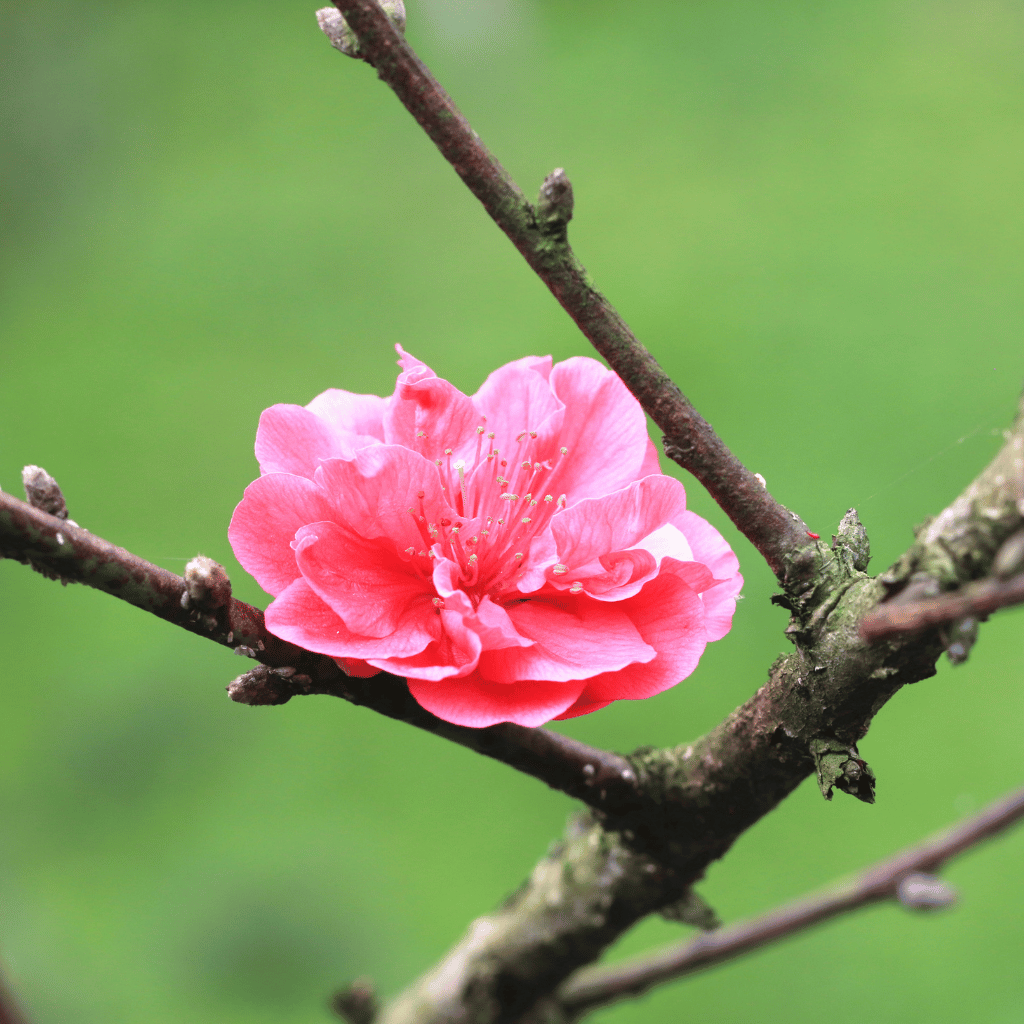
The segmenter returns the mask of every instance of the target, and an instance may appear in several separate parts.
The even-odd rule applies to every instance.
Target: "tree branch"
[[[1024,572],[1004,580],[992,578],[968,585],[960,591],[941,595],[932,599],[905,603],[887,602],[872,610],[861,622],[860,631],[862,638],[868,643],[919,632],[927,628],[955,621],[970,616],[985,616],[998,609],[1024,602]]]
[[[651,988],[735,958],[834,917],[877,902],[892,900],[919,910],[950,904],[956,896],[931,876],[952,858],[1024,819],[1024,787],[990,805],[979,814],[920,845],[907,849],[818,895],[806,897],[758,917],[611,967],[584,969],[569,979],[555,996],[565,1016],[573,1020],[601,1006],[623,998],[639,996]]]
[[[188,592],[186,580],[102,539],[71,523],[0,491],[0,556],[28,563],[51,578],[82,583],[119,598],[166,621],[258,661],[264,668],[246,674],[230,686],[232,699],[248,704],[280,704],[297,695],[322,694],[340,697],[449,740],[514,767],[599,810],[622,812],[642,802],[632,765],[620,755],[596,749],[552,731],[505,724],[477,730],[445,723],[420,707],[411,697],[404,679],[385,673],[365,679],[346,676],[332,658],[303,650],[267,632],[262,611],[234,598],[208,613],[184,601]]]
[[[334,0],[359,42],[359,53],[395,93],[473,193],[601,355],[605,358],[663,432],[666,453],[702,483],[719,505],[762,554],[779,580],[791,584],[813,571],[813,547],[803,521],[772,498],[761,481],[736,458],[635,336],[611,304],[596,290],[568,244],[566,225],[572,214],[571,187],[560,170],[546,180],[536,209],[476,135],[463,115],[374,0]]]
[[[818,544],[818,577],[801,592],[778,598],[792,613],[787,633],[797,650],[775,661],[765,685],[715,729],[694,742],[660,750],[640,750],[630,757],[648,802],[630,812],[571,823],[563,843],[541,861],[523,887],[496,912],[476,921],[464,939],[433,969],[385,1007],[375,1024],[430,1024],[471,1019],[480,1024],[521,1024],[559,1016],[554,994],[575,971],[596,960],[604,949],[637,921],[684,898],[687,891],[744,831],[772,810],[811,773],[828,799],[835,788],[872,801],[872,773],[857,749],[875,714],[903,685],[933,676],[944,645],[934,633],[868,646],[860,639],[859,621],[884,598],[927,576],[941,587],[955,587],[987,574],[1002,543],[1022,525],[1012,469],[1024,442],[1024,415],[1019,415],[1003,448],[970,486],[924,530],[898,563],[874,580],[863,573],[864,535],[855,513],[845,516],[831,548]]]
[[[16,1004],[5,983],[4,978],[0,975],[0,1024],[27,1024],[27,1019]]]

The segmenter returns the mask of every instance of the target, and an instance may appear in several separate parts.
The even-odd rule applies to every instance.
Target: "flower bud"
[[[29,465],[22,470],[22,479],[27,501],[33,507],[62,519],[68,519],[68,513],[64,497],[56,480],[41,467]]]
[[[231,584],[226,572],[221,566],[212,559],[202,555],[198,555],[187,564],[184,575],[186,591],[182,601],[183,607],[195,606],[205,611],[213,611],[227,604],[231,597]]]

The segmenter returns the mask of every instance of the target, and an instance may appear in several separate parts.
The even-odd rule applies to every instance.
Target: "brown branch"
[[[903,851],[820,894],[798,900],[752,920],[721,929],[611,967],[584,969],[568,980],[555,996],[567,1018],[574,1018],[622,998],[639,996],[653,987],[719,964],[840,915],[877,902],[893,900],[918,909],[948,905],[956,896],[934,879],[930,888],[926,879],[952,858],[1024,819],[1024,788],[991,804],[977,815],[922,844]]]
[[[925,600],[904,603],[892,602],[883,603],[866,615],[860,626],[860,634],[866,642],[871,643],[921,631],[925,629],[971,616],[980,617],[1002,608],[1024,602],[1024,572],[1006,579],[990,578],[966,586],[960,590]]]
[[[16,1004],[2,976],[0,976],[0,1024],[27,1024],[27,1019]]]
[[[446,723],[427,712],[412,699],[404,679],[385,673],[364,680],[346,676],[332,659],[285,642],[267,631],[262,611],[233,598],[211,613],[185,606],[186,580],[59,518],[0,491],[0,556],[27,562],[50,577],[66,582],[79,582],[112,595],[184,629],[250,657],[273,671],[249,673],[230,687],[232,698],[244,704],[279,704],[296,695],[322,694],[340,697],[449,740],[514,767],[595,808],[617,813],[637,806],[641,800],[632,766],[624,757],[588,746],[554,732],[506,723],[477,730]]]
[[[456,106],[374,0],[334,0],[357,39],[361,55],[396,94],[473,193],[601,355],[617,373],[663,432],[666,453],[705,486],[720,506],[761,553],[781,582],[793,583],[812,572],[814,547],[802,520],[773,499],[760,480],[735,457],[632,332],[611,304],[597,291],[567,243],[566,224],[571,215],[571,188],[560,170],[547,178],[536,210],[503,167],[486,148]]]

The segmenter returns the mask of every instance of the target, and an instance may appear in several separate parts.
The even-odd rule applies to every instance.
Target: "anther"
[[[536,439],[537,435],[538,436],[536,431],[531,431],[530,430],[529,435],[532,439]]]
[[[532,464],[528,459],[521,464],[521,469],[528,469],[532,468]]]
[[[439,610],[444,609],[444,604],[443,600],[439,597],[433,597],[432,602],[433,606]]]
[[[424,438],[427,436],[425,432],[421,430],[418,431],[417,430],[415,436]]]
[[[544,498],[545,503],[549,503],[549,504],[554,500],[552,495],[548,494]]]
[[[411,546],[404,550],[406,554],[412,556],[415,552],[415,548]]]
[[[450,448],[446,448],[445,450],[444,448],[444,454],[447,455],[451,455],[454,451]]]
[[[528,525],[532,521],[530,517],[524,517],[521,521],[523,525]]]
[[[560,448],[560,452],[563,456],[564,455],[568,454],[568,450],[565,446]]]
[[[478,426],[476,429],[477,433],[480,435],[484,434],[485,430],[486,429],[482,426]]]
[[[565,565],[560,563],[553,566],[552,570],[553,574],[558,575],[564,575],[568,571],[568,567]]]
[[[493,432],[488,432],[486,436],[492,441],[495,437],[495,432],[491,431]]]
[[[569,589],[570,593],[575,594],[580,593],[583,589],[583,583],[579,581],[575,581]]]
[[[566,501],[566,495],[562,493],[559,497],[555,506],[560,509],[565,507]]]
[[[524,430],[517,436],[516,440],[517,442],[521,442],[524,437],[527,436],[528,432]]]
[[[501,499],[506,500],[513,501],[518,500],[518,495],[514,494],[510,492],[506,492],[501,494]]]
[[[441,459],[436,459],[435,461],[435,465],[439,467],[443,464]]]
[[[524,554],[520,552],[518,552],[513,555],[514,559],[518,561],[523,559],[524,558]]]

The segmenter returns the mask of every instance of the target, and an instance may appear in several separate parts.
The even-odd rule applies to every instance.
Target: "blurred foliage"
[[[409,0],[409,38],[529,194],[555,165],[568,168],[578,202],[570,237],[596,281],[739,456],[826,538],[854,505],[870,532],[878,572],[912,540],[911,527],[954,497],[996,449],[1022,383],[1024,90],[1024,8],[1007,0],[625,4],[601,0]],[[58,477],[77,522],[178,572],[198,549],[225,563],[243,600],[268,601],[232,558],[224,529],[255,468],[251,445],[260,410],[278,400],[303,403],[328,386],[389,394],[397,340],[468,392],[495,366],[529,353],[587,354],[587,344],[369,67],[339,56],[318,33],[311,4],[212,0],[174,5],[0,2],[0,487],[18,493],[21,465],[36,462]],[[230,704],[222,687],[245,666],[229,654],[91,590],[55,585],[11,562],[0,563],[0,954],[34,1022],[326,1022],[328,993],[361,973],[391,992],[431,965],[477,916],[516,886],[561,827],[571,802],[501,766],[340,701],[314,697],[260,710]],[[879,777],[878,804],[822,800],[812,779],[711,870],[701,891],[727,921],[760,911],[888,853],[1019,784],[1024,670],[1019,610],[985,625],[969,663],[899,693],[860,747]],[[929,918],[876,908],[601,1015],[617,1022],[817,1020],[826,1004],[874,1024],[1021,1021],[1021,832],[967,856],[947,873],[964,895],[959,909]],[[733,631],[677,690],[558,726],[587,741],[617,749],[683,741],[707,729],[758,688],[785,641],[768,571],[691,479],[690,503],[734,540],[748,581]],[[661,920],[644,923],[610,954],[620,956],[687,931]]]

